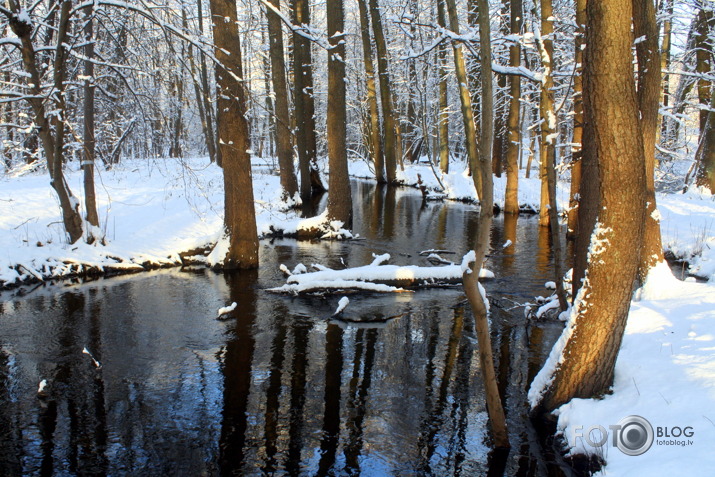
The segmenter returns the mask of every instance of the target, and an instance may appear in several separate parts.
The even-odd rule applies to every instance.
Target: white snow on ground
[[[604,457],[608,463],[602,475],[695,476],[712,475],[715,461],[712,445],[715,440],[715,286],[711,283],[680,282],[673,277],[666,265],[654,271],[632,305],[622,346],[617,361],[613,393],[600,400],[576,399],[558,409],[558,426],[573,453],[595,453]],[[576,437],[577,433],[585,434],[591,426],[600,425],[605,429],[630,415],[642,416],[652,424],[655,436],[652,447],[641,456],[628,456],[611,445],[612,433],[607,445],[599,449],[589,445],[584,438]]]

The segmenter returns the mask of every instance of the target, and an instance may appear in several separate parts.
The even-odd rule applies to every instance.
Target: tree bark
[[[541,395],[536,411],[550,411],[576,397],[589,398],[602,394],[612,385],[616,360],[625,327],[638,266],[645,211],[645,177],[643,139],[638,127],[639,117],[632,68],[631,3],[614,0],[603,0],[587,4],[587,33],[584,69],[584,109],[586,117],[587,139],[593,139],[593,143],[585,142],[584,148],[593,148],[598,160],[601,177],[601,207],[599,211],[598,226],[592,235],[590,258],[586,280],[579,293],[567,328],[564,332],[568,338],[562,350],[555,349],[548,360],[556,367],[550,369],[548,364],[543,371],[548,379],[544,390],[533,389],[529,392],[534,398]]]
[[[396,133],[395,114],[393,108],[393,99],[390,81],[388,53],[381,17],[381,11],[377,0],[369,0],[372,25],[377,54],[377,59],[381,104],[383,116],[383,137],[386,177],[388,183],[393,184],[397,182],[396,176],[398,156],[397,154],[398,148]]]
[[[557,120],[554,108],[553,60],[554,56],[553,38],[554,34],[552,0],[540,0],[541,10],[541,33],[540,47],[543,69],[540,96],[541,141],[540,150],[540,169],[541,189],[539,219],[539,225],[548,227],[550,223],[549,205],[551,201],[549,181],[549,169],[555,166],[555,146],[558,135],[557,128]]]
[[[293,32],[294,102],[294,112],[296,120],[296,144],[298,151],[300,179],[300,194],[303,201],[307,202],[312,195],[311,170],[316,157],[315,112],[313,93],[313,80],[311,46],[310,41],[299,33]],[[308,0],[293,0],[293,23],[298,27],[310,25],[310,6]]]
[[[505,214],[519,214],[518,188],[519,174],[519,166],[518,161],[521,144],[520,123],[521,76],[514,75],[509,77],[510,97],[507,125],[508,136],[505,161],[506,169]],[[523,22],[523,9],[522,0],[510,0],[510,32],[512,36],[520,35]],[[520,67],[521,47],[516,40],[509,48],[510,67]]]
[[[345,44],[343,0],[327,0],[327,30],[330,47],[328,51],[328,89],[327,126],[328,154],[330,170],[328,203],[327,208],[329,221],[341,221],[345,227],[350,227],[352,220],[352,202],[348,171],[346,147],[346,126],[347,122],[346,103],[345,70]]]
[[[493,209],[493,184],[491,158],[494,134],[493,105],[493,81],[491,63],[491,50],[488,0],[478,0],[479,10],[479,26],[482,98],[480,140],[480,173],[482,177],[483,195],[478,226],[478,239],[475,250],[475,260],[469,270],[463,274],[464,288],[475,318],[475,330],[478,337],[480,365],[484,381],[487,406],[495,447],[500,448],[509,448],[508,430],[495,372],[488,317],[488,308],[484,297],[478,288],[477,280],[481,266],[489,246]]]
[[[708,188],[713,193],[715,193],[715,114],[712,110],[715,106],[715,94],[711,99],[711,110],[709,113],[704,132],[701,138],[699,147],[696,156],[696,161],[698,165],[696,175],[696,185]]]
[[[698,99],[701,106],[699,113],[699,122],[701,136],[705,128],[705,124],[708,116],[707,105],[710,104],[711,84],[705,77],[711,70],[711,49],[709,45],[709,34],[715,20],[715,16],[712,10],[705,8],[704,1],[696,17],[695,53],[696,55],[696,71],[700,76],[697,82]]]
[[[439,80],[438,140],[440,170],[445,174],[449,173],[449,116],[447,62],[447,46],[443,41],[438,47],[439,69],[438,68]],[[445,0],[437,0],[438,16],[438,23],[441,28],[446,28],[446,23]]]
[[[586,0],[576,0],[576,23],[575,48],[573,92],[574,112],[571,154],[571,178],[568,217],[567,238],[575,239],[579,233],[578,211],[582,170],[583,110],[583,101],[582,97],[583,85],[583,50],[586,16]]]
[[[237,17],[235,0],[209,0],[213,18],[228,20],[213,22],[215,56],[219,63],[216,67],[217,97],[217,110],[218,142],[223,165],[225,214],[224,221],[225,231],[229,238],[229,248],[221,267],[225,269],[250,269],[258,267],[258,245],[249,149],[248,126],[246,120],[246,106],[243,80],[240,39],[236,25]]]
[[[373,61],[373,52],[370,31],[370,21],[367,7],[366,0],[358,0],[359,13],[360,17],[360,25],[366,81],[367,97],[369,109],[369,136],[376,180],[378,184],[382,184],[386,182],[384,157],[382,147],[380,129],[380,122],[377,98],[375,76]]]
[[[656,207],[655,184],[655,151],[657,138],[659,101],[661,86],[660,54],[658,44],[659,33],[656,18],[655,6],[652,0],[633,0],[633,25],[635,38],[645,38],[636,44],[636,50],[638,67],[637,82],[637,96],[640,113],[640,124],[643,137],[646,181],[646,204],[645,227],[639,267],[639,279],[643,282],[652,268],[664,260],[659,218]]]
[[[64,126],[66,112],[64,96],[64,88],[66,49],[66,39],[72,2],[68,0],[62,2],[60,8],[60,18],[57,30],[57,45],[55,51],[53,85],[54,112],[50,120],[42,89],[42,81],[36,56],[36,51],[32,41],[33,26],[19,15],[21,10],[16,0],[8,0],[9,9],[12,13],[9,22],[11,29],[20,40],[23,67],[30,76],[30,83],[28,101],[32,108],[39,131],[39,135],[46,158],[52,186],[58,196],[65,230],[69,237],[69,242],[74,243],[83,236],[82,220],[79,210],[79,203],[70,190],[63,173]]]
[[[272,9],[267,9],[269,37],[269,53],[271,65],[271,77],[275,100],[276,151],[279,163],[281,184],[286,198],[292,198],[298,191],[298,184],[293,165],[293,150],[291,144],[290,120],[285,69],[284,50],[281,19]],[[280,0],[271,0],[271,4],[280,11]]]
[[[471,95],[468,87],[469,81],[467,75],[467,70],[462,48],[462,45],[456,41],[452,41],[455,66],[455,74],[457,78],[463,122],[468,161],[475,187],[480,203],[486,204],[490,207],[494,206],[483,200],[484,193],[482,183],[483,178],[480,172],[480,166],[479,147],[477,143],[477,133]],[[446,0],[446,4],[449,20],[450,28],[455,35],[460,35],[459,20],[455,0]],[[491,156],[491,149],[489,153]]]
[[[94,65],[93,61],[94,55],[93,8],[89,6],[86,11],[84,33],[86,44],[85,49],[84,74],[86,78],[83,86],[84,96],[83,142],[84,142],[82,166],[83,171],[86,218],[87,222],[94,227],[99,227],[99,222],[97,210],[94,177],[95,149],[95,136]],[[96,239],[90,231],[86,239],[90,244]]]

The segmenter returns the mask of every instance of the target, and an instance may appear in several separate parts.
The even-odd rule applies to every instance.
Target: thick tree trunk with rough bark
[[[658,115],[661,86],[660,54],[658,44],[658,28],[653,0],[632,0],[634,38],[645,38],[636,44],[638,69],[637,80],[637,96],[640,113],[640,124],[643,137],[646,181],[646,204],[645,228],[639,268],[639,278],[643,282],[653,267],[664,260],[659,219],[656,207],[655,184],[655,155],[658,127]]]
[[[639,118],[632,67],[631,3],[613,0],[587,2],[587,33],[584,70],[584,107],[586,118],[585,127],[590,130],[585,139],[593,139],[593,143],[584,142],[584,149],[593,148],[598,160],[601,177],[601,201],[597,226],[592,235],[590,256],[586,280],[579,293],[566,331],[568,338],[562,350],[554,349],[543,372],[545,387],[530,390],[531,398],[538,398],[537,411],[550,411],[576,397],[589,398],[603,394],[612,385],[616,360],[625,327],[638,266],[645,211],[645,174],[642,135],[638,127]],[[557,363],[563,355],[565,361]]]
[[[269,53],[271,65],[271,77],[275,100],[276,151],[280,169],[280,179],[284,194],[288,198],[292,198],[298,190],[298,185],[293,164],[293,152],[291,141],[290,120],[287,89],[287,84],[285,72],[284,50],[281,20],[277,14],[270,9],[267,9],[269,40]],[[271,0],[271,4],[280,11],[280,0]]]
[[[381,11],[377,0],[369,0],[372,25],[377,54],[378,73],[379,79],[381,104],[383,116],[383,142],[387,183],[392,184],[396,182],[396,176],[398,157],[398,141],[396,135],[396,122],[393,107],[393,99],[389,73],[389,66],[387,46],[382,25]]]
[[[367,98],[369,110],[369,136],[372,156],[375,172],[376,181],[381,184],[386,182],[385,175],[385,167],[380,130],[380,122],[377,98],[375,75],[373,61],[373,51],[370,32],[370,21],[367,7],[366,0],[358,0],[363,57],[366,77]]]
[[[249,149],[248,126],[246,120],[246,101],[243,80],[240,39],[236,26],[237,16],[235,0],[209,0],[213,18],[227,19],[227,21],[213,21],[215,56],[219,63],[216,67],[218,143],[222,160],[225,194],[224,202],[225,208],[224,227],[229,239],[229,248],[221,267],[225,269],[250,269],[258,267],[258,245]]]
[[[712,110],[715,106],[715,94],[711,99],[711,110],[709,113],[704,132],[701,136],[700,144],[696,156],[697,167],[696,178],[696,185],[706,187],[713,193],[715,193],[715,114]]]
[[[328,202],[327,209],[329,221],[337,220],[342,222],[345,227],[351,227],[352,205],[351,192],[348,173],[346,139],[346,127],[347,119],[346,106],[344,13],[343,0],[327,0],[327,30],[330,47],[328,54],[328,90],[327,127],[328,155],[330,168]]]
[[[711,70],[711,50],[709,36],[715,20],[715,15],[712,9],[705,6],[707,2],[703,2],[701,8],[696,17],[695,47],[696,65],[696,71],[699,75],[697,82],[698,101],[702,107],[699,112],[699,122],[701,136],[705,129],[708,113],[706,106],[710,104],[711,84],[705,77]]]
[[[521,77],[517,75],[509,76],[510,96],[509,108],[507,120],[507,129],[508,135],[505,161],[506,165],[506,172],[505,213],[510,214],[519,214],[518,188],[519,166],[518,162],[521,143],[520,122]],[[523,9],[522,0],[510,0],[510,35],[516,35],[520,34],[523,22]],[[509,53],[510,61],[510,67],[520,67],[521,52],[520,43],[514,42],[510,47]]]

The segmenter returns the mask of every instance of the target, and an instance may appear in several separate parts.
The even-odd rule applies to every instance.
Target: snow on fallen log
[[[332,316],[336,316],[342,313],[349,303],[349,298],[347,297],[342,297],[339,301],[338,306],[336,310]]]
[[[335,292],[339,290],[360,290],[380,292],[402,292],[412,288],[445,286],[462,284],[462,265],[453,265],[429,267],[411,266],[385,265],[389,255],[376,256],[372,264],[364,266],[337,270],[322,269],[318,271],[288,277],[285,285],[268,290],[278,293],[296,294],[320,292]],[[480,273],[480,278],[494,278],[493,272],[483,269]]]

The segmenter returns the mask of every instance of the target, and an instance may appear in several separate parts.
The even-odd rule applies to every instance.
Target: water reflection
[[[228,274],[171,270],[74,286],[42,287],[23,297],[5,293],[0,298],[0,474],[237,475],[388,475],[546,475],[554,465],[542,463],[544,452],[526,418],[525,389],[560,330],[559,325],[527,325],[521,311],[498,305],[506,299],[523,301],[543,292],[543,282],[550,280],[548,244],[534,219],[506,217],[495,220],[489,264],[499,278],[487,286],[494,301],[492,323],[500,389],[503,393],[515,450],[506,458],[491,455],[473,322],[459,288],[426,290],[410,294],[352,295],[343,321],[329,319],[339,297],[282,297],[264,291],[282,281],[277,264],[321,263],[334,268],[371,262],[373,253],[392,253],[393,263],[428,264],[418,253],[428,247],[453,251],[444,257],[458,261],[475,233],[477,214],[472,205],[424,203],[419,193],[355,183],[355,230],[365,241],[312,243],[287,240],[263,241],[260,272]],[[239,304],[233,317],[225,322],[216,320],[216,309],[234,301]],[[49,382],[47,395],[39,399],[36,388],[43,378]],[[102,365],[96,367],[84,348]]]

